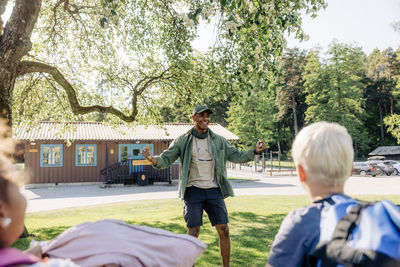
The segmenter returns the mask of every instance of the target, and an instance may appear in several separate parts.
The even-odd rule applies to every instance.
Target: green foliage
[[[305,62],[305,52],[296,48],[292,49],[287,49],[284,54],[280,62],[281,75],[278,76],[275,83],[277,92],[276,103],[279,109],[278,120],[292,127],[292,132],[294,136],[298,133],[299,128],[301,128],[303,124],[303,115],[306,108],[305,101],[305,97],[302,74],[303,74]]]
[[[227,120],[229,124],[228,129],[229,129],[240,137],[239,146],[243,149],[253,148],[258,140],[263,140],[267,143],[272,143],[274,141],[274,120],[273,116],[274,112],[274,95],[264,86],[259,89],[255,89],[251,92],[245,93],[247,90],[240,96],[237,97],[236,101],[232,102],[227,113],[229,117]]]
[[[330,46],[325,64],[320,63],[317,52],[311,51],[307,57],[307,62],[303,76],[305,83],[304,85],[307,93],[306,100],[308,107],[305,113],[306,117],[305,119],[308,123],[320,121],[324,120],[339,123],[346,127],[352,136],[356,146],[362,150],[366,150],[368,146],[368,138],[363,126],[363,119],[365,115],[363,93],[363,85],[361,82],[363,75],[363,63],[365,56],[360,47],[357,47],[333,42]]]
[[[160,1],[101,0],[98,5],[89,0],[61,1],[56,2],[45,0],[41,8],[38,21],[32,36],[33,48],[25,59],[44,62],[56,67],[65,77],[76,92],[80,105],[85,106],[99,105],[106,107],[112,106],[126,114],[136,114],[133,120],[148,123],[174,119],[175,115],[165,117],[166,111],[176,105],[181,109],[177,116],[185,117],[192,105],[204,101],[209,103],[227,100],[241,92],[248,72],[255,72],[262,76],[267,72],[275,68],[275,61],[285,46],[284,33],[289,31],[301,39],[305,37],[301,29],[301,11],[313,15],[325,5],[323,0],[276,1],[267,3],[241,0],[229,1],[190,0]],[[19,115],[15,123],[28,122],[32,123],[42,120],[117,120],[111,116],[95,114],[89,115],[77,115],[72,113],[69,104],[70,100],[63,91],[63,87],[51,75],[39,74],[26,75],[17,82],[13,98],[13,112]],[[216,42],[206,55],[193,52],[191,42],[196,36],[197,28],[201,21],[217,21],[215,29]],[[239,86],[229,86],[237,82]],[[45,103],[38,96],[44,97]],[[224,122],[223,117],[217,120]]]
[[[333,42],[327,55],[321,56],[318,49],[310,51],[306,57],[305,51],[289,48],[279,60],[279,73],[267,72],[263,74],[256,72],[250,64],[245,71],[237,71],[236,75],[229,76],[230,70],[224,61],[217,62],[199,57],[194,58],[191,63],[204,71],[198,74],[192,72],[190,88],[197,88],[190,94],[175,95],[169,102],[167,95],[163,99],[170,105],[164,113],[176,121],[190,121],[190,113],[195,103],[205,102],[215,110],[212,120],[226,126],[241,138],[240,147],[246,149],[253,146],[256,139],[265,139],[268,143],[269,148],[275,151],[280,150],[287,154],[297,130],[301,129],[305,123],[324,120],[337,122],[347,127],[353,138],[356,157],[363,157],[380,145],[380,104],[383,118],[399,111],[400,82],[396,83],[399,79],[400,60],[394,56],[400,53],[388,49],[381,52],[377,50],[366,57],[359,47]],[[384,129],[385,145],[392,145],[396,143],[388,131],[388,124]],[[381,78],[377,79],[377,68],[383,64],[387,66],[379,72]],[[213,56],[209,52],[206,56]]]
[[[388,127],[388,132],[392,134],[397,140],[397,144],[400,145],[400,115],[398,114],[395,114],[385,117],[384,122],[387,127]]]
[[[97,104],[116,107],[127,114],[133,109],[138,109],[138,120],[153,122],[159,119],[153,111],[153,101],[158,101],[160,95],[156,92],[169,89],[182,90],[180,81],[185,73],[181,70],[186,67],[191,48],[190,42],[195,38],[195,30],[185,25],[180,13],[173,5],[166,2],[130,1],[103,1],[103,6],[92,6],[87,0],[74,3],[82,8],[78,14],[69,14],[50,1],[42,7],[36,31],[32,38],[34,43],[30,57],[56,65],[71,83],[76,91],[81,104],[85,106]],[[61,88],[51,77],[35,74],[23,80],[24,84],[17,84],[32,95],[50,94],[47,109],[43,109],[43,102],[30,98],[31,103],[19,95],[21,90],[16,90],[15,99],[15,112],[22,115],[20,120],[43,119],[61,120],[59,114],[71,114],[67,99]],[[75,116],[69,115],[66,120],[93,119],[93,116]],[[107,18],[107,23],[98,23],[99,15],[103,20]],[[26,108],[32,105],[40,108],[31,110]],[[27,83],[26,80],[39,80],[34,83]],[[44,87],[46,92],[42,92]]]
[[[389,48],[382,51],[375,49],[368,57],[365,66],[367,78],[365,83],[367,84],[366,96],[366,110],[368,114],[368,120],[373,123],[366,124],[370,136],[373,136],[373,146],[386,145],[392,145],[397,143],[388,133],[383,120],[385,116],[390,116],[400,111],[400,107],[396,105],[398,101],[396,82],[400,74],[400,62],[396,56],[396,52]]]
[[[323,0],[270,1],[220,0],[179,0],[175,1],[143,0],[102,0],[95,2],[87,0],[61,1],[44,0],[31,38],[32,48],[23,60],[41,62],[56,67],[69,83],[82,106],[114,107],[124,114],[133,114],[131,119],[140,123],[158,123],[168,121],[190,122],[193,105],[205,102],[214,110],[213,121],[226,126],[242,138],[241,147],[253,146],[256,139],[265,139],[273,150],[288,151],[294,136],[303,124],[321,120],[336,121],[346,126],[355,141],[355,150],[365,155],[378,145],[392,145],[396,143],[396,115],[400,110],[400,52],[389,48],[383,51],[376,50],[366,57],[358,46],[332,43],[326,56],[321,57],[316,50],[310,51],[305,61],[305,52],[294,49],[283,52],[286,45],[284,34],[289,33],[300,39],[308,38],[301,29],[301,11],[314,17],[325,4]],[[11,100],[15,126],[24,123],[34,124],[41,120],[72,121],[88,120],[117,122],[122,118],[103,113],[75,114],[71,110],[72,103],[62,84],[50,74],[39,71],[19,77],[9,98],[3,93],[0,100],[4,103]],[[196,38],[198,26],[204,22],[215,23],[214,31],[210,35],[214,36],[215,43],[206,53],[200,53],[192,48],[192,41]]]

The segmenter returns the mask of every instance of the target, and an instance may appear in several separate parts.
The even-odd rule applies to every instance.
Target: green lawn
[[[21,249],[26,249],[31,239],[42,240],[50,240],[71,226],[88,221],[94,221],[107,218],[121,219],[128,223],[162,228],[177,233],[186,233],[186,229],[182,214],[183,203],[177,199],[167,200],[148,200],[117,203],[79,208],[71,208],[44,212],[28,213],[26,217],[26,225],[29,231],[34,237],[20,239],[14,246]],[[231,245],[231,266],[264,266],[274,237],[284,216],[291,210],[307,204],[308,200],[306,196],[242,196],[225,199],[228,207],[230,221]],[[220,266],[220,260],[218,242],[216,231],[210,225],[206,215],[203,220],[205,225],[201,228],[200,239],[209,246],[199,259],[196,266]],[[400,203],[400,195],[393,196],[357,196],[358,199],[368,200],[389,199],[396,203]]]

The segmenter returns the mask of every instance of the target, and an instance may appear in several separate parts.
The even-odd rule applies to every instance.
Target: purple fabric
[[[59,258],[70,259],[75,263],[83,267],[101,266],[107,264],[117,264],[121,266],[186,266],[193,266],[199,256],[207,246],[202,242],[196,238],[185,234],[177,234],[161,229],[144,226],[139,226],[127,224],[122,221],[107,219],[94,222],[84,223],[70,228],[51,241],[42,243],[42,251],[50,256],[50,258]]]
[[[0,267],[5,267],[9,266],[34,264],[41,261],[40,259],[34,256],[16,249],[10,248],[1,248],[0,251]]]

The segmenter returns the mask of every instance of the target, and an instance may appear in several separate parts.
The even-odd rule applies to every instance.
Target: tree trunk
[[[293,117],[293,121],[294,127],[295,135],[296,137],[298,133],[298,129],[297,114],[297,104],[295,100],[295,96],[293,92],[292,94],[292,103]]]
[[[278,167],[280,171],[281,169],[281,152],[280,143],[278,140],[277,144],[278,148]]]
[[[37,21],[42,1],[40,0],[16,0],[12,13],[4,28],[3,32],[0,37],[0,112],[1,112],[0,116],[9,120],[10,126],[12,122],[12,98],[13,90],[17,76],[16,74],[18,65],[23,56],[27,55],[32,45],[30,40],[33,29]]]
[[[340,81],[341,81],[339,77],[339,76],[337,78],[338,87],[337,88],[337,92],[338,96],[337,94],[338,106],[338,112],[340,121],[343,122],[342,110],[341,95],[341,86]],[[337,76],[338,75],[339,75],[338,73]]]
[[[390,97],[390,115],[393,115],[394,114],[393,107],[393,94],[391,94]]]
[[[0,66],[0,117],[3,118],[7,119],[8,122],[11,127],[12,119],[12,111],[11,107],[12,99],[11,93],[15,82],[15,77],[11,77],[10,73],[5,72]],[[4,77],[7,76],[9,77]]]
[[[379,112],[380,122],[380,126],[381,140],[383,146],[384,143],[384,134],[383,119],[383,114],[381,101],[379,101]]]

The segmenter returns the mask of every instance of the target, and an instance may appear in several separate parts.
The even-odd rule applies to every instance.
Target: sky
[[[312,19],[308,16],[303,16],[303,28],[305,32],[310,37],[308,41],[301,43],[290,36],[287,39],[288,47],[297,47],[308,50],[319,44],[324,51],[335,38],[342,43],[356,44],[362,47],[364,52],[368,54],[376,48],[383,50],[389,47],[396,49],[400,44],[400,32],[395,32],[392,26],[393,22],[400,21],[400,0],[327,0],[328,6],[325,10],[320,10],[317,17]],[[212,28],[202,24],[199,29],[199,38],[196,39],[193,44],[196,49],[200,51],[206,51],[208,46],[212,45]]]
[[[392,26],[393,22],[400,21],[400,0],[327,0],[328,6],[325,10],[320,10],[317,17],[314,20],[309,17],[303,17],[303,28],[310,38],[307,42],[300,43],[292,38],[288,37],[288,47],[292,47],[296,46],[308,50],[319,44],[322,48],[326,48],[335,39],[344,43],[355,43],[363,48],[363,52],[370,53],[376,48],[383,50],[389,47],[396,49],[400,46],[400,32],[395,32]]]

